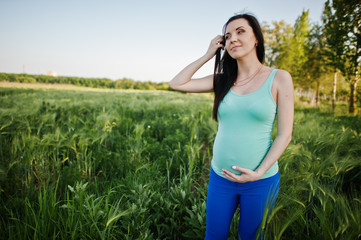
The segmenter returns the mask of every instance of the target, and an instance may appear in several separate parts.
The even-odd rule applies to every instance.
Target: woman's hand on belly
[[[222,174],[228,179],[234,182],[244,183],[247,182],[251,182],[256,181],[262,178],[262,175],[256,171],[250,170],[251,169],[242,168],[238,166],[233,166],[232,168],[235,170],[240,172],[241,174],[242,175],[237,175],[225,169],[222,169]]]

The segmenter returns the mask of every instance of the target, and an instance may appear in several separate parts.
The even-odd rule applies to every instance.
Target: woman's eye
[[[228,35],[226,36],[225,37],[226,40],[230,39],[230,36]]]
[[[236,33],[240,34],[244,32],[244,30],[238,30],[238,32]]]

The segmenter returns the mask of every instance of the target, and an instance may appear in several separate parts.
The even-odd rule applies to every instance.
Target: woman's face
[[[235,59],[239,59],[246,56],[250,54],[256,54],[257,56],[256,49],[256,44],[258,42],[255,36],[252,28],[249,24],[247,20],[242,18],[231,21],[226,28],[225,38],[226,44],[225,42],[225,47],[230,56]]]

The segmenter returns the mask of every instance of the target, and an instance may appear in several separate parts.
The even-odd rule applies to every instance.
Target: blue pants
[[[264,215],[265,208],[269,209],[268,213],[269,213],[275,202],[278,195],[280,180],[279,173],[271,177],[252,182],[240,183],[233,182],[218,175],[211,169],[209,180],[207,200],[206,211],[206,240],[218,240],[227,239],[230,226],[233,216],[238,206],[240,207],[240,215],[238,233],[240,239],[245,240],[256,240],[257,232]]]

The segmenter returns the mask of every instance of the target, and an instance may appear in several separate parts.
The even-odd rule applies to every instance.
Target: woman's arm
[[[258,168],[254,171],[236,166],[235,165],[234,169],[241,172],[241,175],[237,175],[230,172],[226,170],[223,171],[226,178],[236,182],[246,182],[259,180],[268,170],[280,157],[290,142],[292,137],[293,124],[294,112],[294,98],[292,78],[288,72],[281,70],[279,70],[276,75],[275,80],[277,92],[278,115],[277,124],[277,135],[272,145],[267,154]]]
[[[193,75],[208,61],[213,58],[218,48],[223,47],[223,45],[217,44],[223,40],[222,36],[217,36],[211,41],[210,45],[206,54],[186,67],[172,79],[169,83],[170,88],[178,91],[191,92],[209,92],[213,90],[213,75],[210,75],[203,78],[196,79],[192,79]]]

